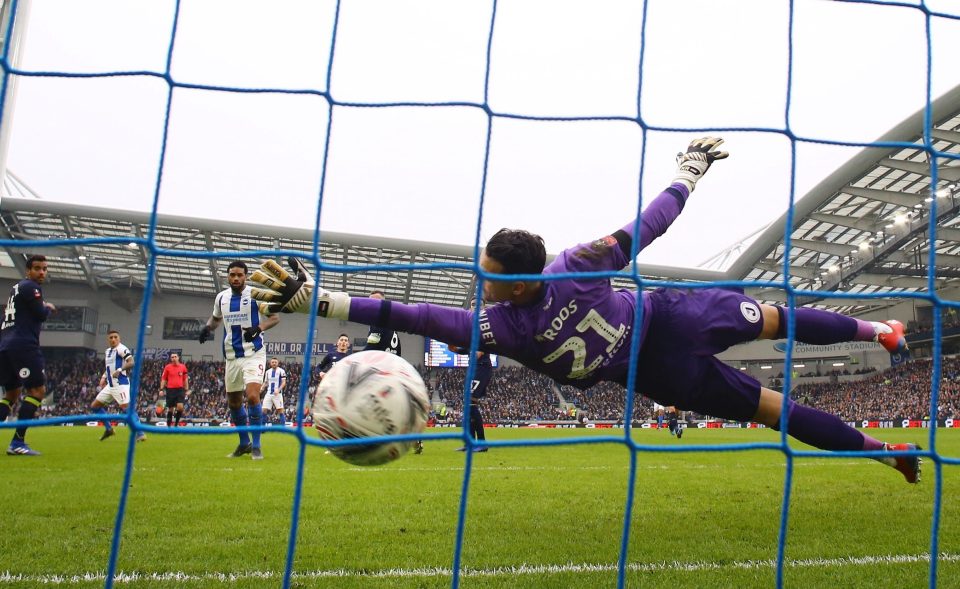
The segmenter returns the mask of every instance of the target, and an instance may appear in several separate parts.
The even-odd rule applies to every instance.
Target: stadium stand
[[[863,370],[859,380],[801,384],[794,389],[793,397],[806,404],[836,414],[846,421],[911,420],[929,419],[932,370],[931,359],[919,359],[880,372]],[[624,388],[612,383],[602,383],[583,392],[569,386],[558,387],[549,378],[521,366],[502,366],[497,369],[483,404],[486,420],[491,423],[573,420],[580,414],[593,421],[622,421],[625,402]],[[52,404],[43,409],[43,417],[85,414],[95,393],[101,366],[101,360],[63,360],[48,363]],[[187,401],[187,419],[224,421],[228,419],[222,380],[222,364],[216,361],[188,361],[192,393]],[[424,377],[431,383],[436,399],[446,405],[448,421],[458,422],[462,414],[463,391],[466,368],[435,369]],[[938,419],[960,418],[960,356],[943,357]],[[138,410],[145,417],[152,414],[164,361],[146,360],[141,373],[141,393]],[[287,420],[294,420],[303,364],[287,364],[288,383],[285,396]],[[642,400],[635,405],[634,421],[653,420],[651,401]],[[319,381],[314,374],[308,387],[315,387]],[[695,419],[708,417],[691,415]]]

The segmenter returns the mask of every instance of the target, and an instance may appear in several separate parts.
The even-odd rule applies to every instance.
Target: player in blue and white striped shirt
[[[269,366],[265,374],[264,381],[261,387],[261,393],[264,393],[263,402],[264,422],[269,423],[272,421],[281,425],[285,425],[283,391],[287,382],[285,369],[279,367],[279,359],[275,357],[270,359]],[[273,420],[269,419],[271,415],[277,416]]]
[[[246,284],[247,267],[244,262],[237,260],[228,265],[228,280],[230,287],[217,294],[212,314],[199,337],[199,342],[203,344],[222,323],[224,327],[223,349],[225,360],[225,384],[232,421],[235,426],[262,425],[262,412],[260,400],[260,389],[263,379],[266,358],[262,333],[279,323],[279,316],[275,315],[261,319],[256,301],[251,298],[250,289]],[[260,443],[260,432],[251,432],[252,436],[246,432],[239,432],[240,444],[228,457],[237,457],[250,453],[255,461],[263,458]]]
[[[122,411],[127,411],[130,400],[130,381],[129,376],[134,364],[134,357],[131,351],[121,342],[119,332],[115,330],[110,330],[107,335],[108,346],[105,351],[105,369],[100,378],[100,391],[91,405],[92,413],[106,414],[104,407],[112,402],[116,403]],[[100,439],[102,441],[116,434],[108,420],[103,420],[105,430]],[[143,441],[147,438],[142,431],[137,433],[137,441]]]

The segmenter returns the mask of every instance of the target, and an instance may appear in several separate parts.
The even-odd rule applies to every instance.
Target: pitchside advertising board
[[[582,428],[589,429],[622,429],[624,424],[617,422],[589,422],[585,423],[565,422],[543,422],[484,423],[484,428],[509,428],[514,429],[525,428],[566,429]],[[930,428],[930,422],[921,420],[885,420],[879,421],[847,422],[850,426],[864,428]],[[763,424],[714,421],[681,421],[681,426],[685,428],[712,429],[743,429],[766,428]],[[231,427],[229,420],[224,421],[186,418],[183,420],[190,425],[202,427]],[[942,420],[937,423],[937,428],[960,428],[960,418]],[[435,423],[430,427],[439,428],[461,428],[460,422],[446,422],[444,423]],[[656,429],[656,422],[638,422],[633,424],[633,428],[646,429]],[[152,420],[148,423],[161,427],[167,426],[163,420]],[[100,427],[101,421],[89,421],[84,424],[93,427]],[[286,422],[285,427],[297,427],[295,422]],[[308,420],[303,426],[311,427],[312,423]],[[120,421],[113,424],[123,426],[125,422]],[[63,426],[73,426],[73,423],[64,423]]]
[[[306,351],[307,347],[305,342],[268,342],[266,344],[266,354],[269,356],[304,356]],[[317,356],[322,356],[334,351],[336,348],[335,343],[324,342],[322,343],[315,342],[312,346],[312,355]]]
[[[142,358],[146,360],[168,360],[170,355],[174,353],[181,357],[183,356],[181,348],[144,348],[142,355]]]

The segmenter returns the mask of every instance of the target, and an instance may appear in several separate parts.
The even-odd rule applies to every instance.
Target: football
[[[415,368],[401,357],[382,351],[361,351],[345,357],[326,373],[317,390],[312,407],[314,426],[323,440],[340,440],[366,438],[377,436],[419,433],[423,431],[429,414],[430,403],[425,384]],[[330,447],[330,452],[348,463],[365,466],[383,464],[397,459],[413,447],[414,441],[392,441],[390,442]]]

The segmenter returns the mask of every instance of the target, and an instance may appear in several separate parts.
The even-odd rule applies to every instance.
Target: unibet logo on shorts
[[[741,312],[745,319],[751,323],[756,323],[760,320],[761,316],[760,310],[755,303],[743,301],[740,305]]]

